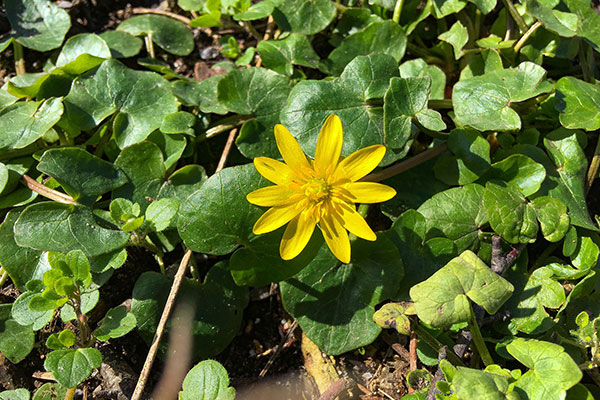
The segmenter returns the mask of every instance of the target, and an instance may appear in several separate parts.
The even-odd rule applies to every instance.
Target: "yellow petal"
[[[325,122],[319,134],[316,149],[314,163],[317,171],[324,174],[328,172],[333,172],[341,154],[343,139],[342,125],[341,121],[337,115],[331,114]]]
[[[396,195],[396,191],[391,187],[379,183],[369,182],[355,182],[347,185],[346,190],[350,193],[352,201],[356,203],[377,203],[389,200]]]
[[[343,227],[355,235],[363,239],[371,241],[375,241],[377,238],[375,234],[361,215],[356,210],[353,206],[340,202],[333,207],[339,214],[343,222]]]
[[[385,154],[386,150],[385,146],[381,145],[373,145],[357,151],[351,154],[340,162],[335,173],[337,178],[340,179],[346,178],[353,182],[365,176],[378,166]]]
[[[246,197],[247,201],[255,205],[266,207],[279,206],[283,206],[295,203],[302,199],[302,194],[294,191],[286,187],[278,185],[270,186],[258,189],[250,193]]]
[[[277,146],[285,162],[294,172],[299,173],[307,168],[311,169],[309,162],[308,162],[304,153],[297,141],[283,125],[277,124],[274,129]]]
[[[316,220],[309,217],[309,213],[305,211],[293,219],[288,225],[283,235],[280,247],[280,254],[283,260],[289,260],[295,258],[304,249],[311,237],[316,225]]]
[[[333,213],[329,213],[324,215],[319,224],[326,242],[331,251],[340,261],[346,264],[350,262],[351,254],[350,243],[347,232],[339,220],[339,216],[333,215]]]
[[[253,234],[264,234],[275,230],[284,225],[300,213],[301,209],[297,208],[295,204],[287,206],[270,208],[258,219],[253,228]]]
[[[259,173],[264,177],[275,184],[282,185],[288,184],[291,181],[295,174],[286,164],[268,157],[258,157],[254,159],[254,164]]]

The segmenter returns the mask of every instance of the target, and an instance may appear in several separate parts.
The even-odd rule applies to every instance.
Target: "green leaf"
[[[470,250],[467,250],[455,258],[425,281],[414,286],[410,291],[410,295],[414,303],[419,318],[432,327],[448,327],[452,324],[471,321],[472,310],[469,299],[482,307],[490,314],[495,314],[498,310],[511,296],[514,289],[513,285],[494,272]]]
[[[40,250],[56,251],[66,253],[72,250],[81,250],[89,257],[109,252],[124,247],[129,238],[129,233],[106,229],[97,224],[90,209],[86,207],[52,202],[43,202],[28,206],[21,214],[15,223],[14,230],[14,235],[17,245]]]
[[[463,185],[475,182],[478,178],[486,173],[490,168],[490,146],[486,139],[482,137],[480,133],[472,130],[464,129],[454,129],[450,134],[448,138],[448,147],[455,156],[446,156],[439,158],[434,167],[435,175],[437,178],[448,185]]]
[[[187,279],[183,281],[178,297],[178,301],[186,301],[194,305],[196,311],[193,322],[192,332],[194,339],[193,358],[203,358],[212,357],[221,352],[238,333],[242,320],[242,312],[248,301],[248,288],[236,286],[223,263],[218,263],[210,269],[203,283],[198,283]],[[137,279],[133,292],[131,311],[136,317],[139,334],[149,345],[152,341],[173,281],[171,277],[153,272],[145,272]],[[159,355],[165,355],[167,350],[166,342],[159,347]]]
[[[579,241],[576,249],[570,257],[574,266],[581,270],[586,270],[596,266],[600,254],[600,250],[596,242],[593,237],[588,236],[584,234],[579,236]]]
[[[427,77],[419,78],[403,78],[393,77],[390,81],[390,85],[385,94],[384,101],[384,128],[385,142],[387,146],[397,149],[403,147],[411,136],[411,134],[416,128],[413,121],[417,121],[427,129],[438,131],[445,129],[446,125],[437,111],[427,109],[427,104],[431,87],[431,79]]]
[[[567,211],[567,207],[559,200],[551,197],[543,196],[533,200],[532,205],[536,213],[538,221],[540,222],[542,233],[546,239],[551,242],[558,242],[564,237],[570,226],[570,220]]]
[[[141,211],[143,214],[151,202],[146,198],[156,199],[165,179],[166,170],[162,153],[158,146],[153,143],[146,141],[129,146],[123,149],[116,160],[114,165],[122,170],[127,176],[130,182],[117,190],[113,191],[113,198],[122,197],[140,205]]]
[[[481,181],[496,180],[501,180],[516,185],[524,196],[530,196],[536,193],[540,188],[542,183],[546,177],[546,171],[544,166],[534,161],[528,156],[521,154],[513,154],[506,158],[491,165],[491,167],[483,177]]]
[[[380,333],[381,328],[372,321],[375,305],[394,296],[397,292],[399,283],[404,275],[403,267],[398,252],[386,236],[379,234],[376,242],[369,242],[358,240],[352,243],[352,261],[348,264],[341,264],[326,246],[322,246],[320,251],[311,263],[292,278],[281,283],[281,294],[284,307],[298,322],[304,333],[327,354],[337,355],[370,344]],[[346,300],[340,302],[340,297]]]
[[[551,269],[546,267],[542,267],[533,271],[529,278],[521,276],[518,279],[528,279],[521,293],[517,296],[518,302],[515,307],[509,308],[513,317],[509,326],[514,332],[519,331],[528,334],[544,332],[554,325],[553,320],[544,308],[557,309],[565,302],[565,295],[564,290],[561,284],[552,278],[553,273]]]
[[[195,134],[193,127],[195,125],[197,118],[195,115],[184,111],[179,111],[174,113],[166,115],[163,120],[160,129],[161,132],[168,134],[180,134],[180,133],[192,136]]]
[[[415,315],[416,312],[411,305],[406,306],[404,303],[387,303],[381,307],[378,311],[376,311],[373,317],[374,322],[379,326],[383,328],[390,328],[394,329],[399,333],[403,335],[410,336],[411,332],[411,321],[407,315]]]
[[[143,43],[141,39],[126,32],[113,30],[102,32],[99,36],[105,41],[109,48],[113,58],[128,58],[136,56],[140,51]]]
[[[6,0],[4,3],[6,9],[6,13],[13,31],[11,35],[15,40],[27,48],[42,52],[54,49],[61,45],[71,25],[70,18],[67,12],[53,3],[47,0]]]
[[[56,61],[56,67],[60,67],[64,71],[73,75],[77,75],[96,67],[102,63],[104,59],[111,58],[111,51],[107,44],[100,36],[93,34],[78,34],[68,39],[65,43]]]
[[[37,167],[38,170],[56,179],[68,194],[78,202],[90,205],[94,203],[99,196],[115,189],[127,183],[127,178],[124,173],[110,163],[95,156],[80,148],[63,148],[57,149],[51,149],[44,152]]]
[[[134,16],[125,20],[118,26],[117,30],[126,32],[135,36],[151,36],[153,42],[164,50],[172,54],[180,56],[187,56],[193,51],[194,47],[193,35],[190,29],[183,23],[175,19],[161,15],[146,14],[142,15]]]
[[[264,0],[250,6],[246,11],[234,14],[233,19],[237,21],[251,21],[260,19],[268,17],[274,11],[275,5],[273,1],[268,0]]]
[[[33,297],[38,295],[38,292],[29,291],[25,291],[18,297],[12,305],[11,314],[13,319],[21,325],[26,326],[30,326],[35,332],[41,329],[49,322],[50,322],[54,314],[54,310],[36,311],[30,310],[29,305],[30,302]]]
[[[159,232],[167,229],[176,215],[179,209],[179,203],[176,199],[170,198],[162,198],[162,199],[152,202],[148,207],[145,214],[147,223],[149,224],[149,229],[155,232]]]
[[[556,98],[555,106],[559,113],[560,122],[565,128],[574,129],[584,129],[590,131],[600,129],[600,86],[588,83],[572,77],[568,76],[560,79],[556,85]]]
[[[51,334],[46,341],[46,346],[53,350],[60,349],[69,348],[74,345],[76,341],[76,337],[74,333],[71,329],[65,329],[58,334],[56,333]]]
[[[116,60],[110,59],[103,62],[98,68],[83,75],[75,80],[69,93],[64,100],[66,111],[70,120],[82,130],[87,130],[95,127],[108,117],[117,113],[112,126],[117,144],[122,148],[142,141],[154,130],[160,128],[164,116],[177,111],[177,101],[167,88],[167,82],[157,74],[150,72],[144,72],[131,70]]]
[[[526,3],[528,12],[542,23],[545,28],[554,32],[563,37],[571,37],[575,35],[577,30],[578,19],[576,15],[571,13],[566,13],[558,10],[554,10],[538,0],[527,0]]]
[[[487,182],[483,197],[483,204],[492,229],[510,243],[531,243],[535,241],[538,231],[538,227],[535,209],[528,203],[526,198],[521,193],[516,186],[510,184]]]
[[[99,300],[99,290],[94,290],[88,289],[88,291],[84,291],[81,296],[81,313],[86,314],[93,310],[97,304]],[[61,320],[65,323],[78,319],[74,309],[71,305],[65,304],[61,309]]]
[[[10,150],[23,148],[33,143],[40,138],[59,121],[63,112],[63,104],[62,99],[49,99],[41,102],[32,101],[15,103],[6,107],[0,111],[0,129],[3,133],[0,139],[0,150]]]
[[[221,255],[227,254],[236,249],[239,245],[247,243],[250,238],[255,237],[252,233],[252,227],[264,210],[249,203],[246,199],[247,194],[263,186],[266,182],[256,170],[252,163],[240,166],[226,168],[210,177],[202,186],[188,197],[182,207],[178,224],[178,230],[181,237],[189,248],[197,252]],[[224,191],[228,192],[227,196],[223,196]]]
[[[179,393],[178,400],[195,400],[199,399],[206,400],[234,400],[236,393],[235,389],[229,386],[229,379],[226,369],[218,362],[214,360],[205,360],[194,366],[187,374],[183,382],[182,389]]]
[[[42,252],[26,247],[20,247],[15,241],[13,230],[15,223],[23,210],[15,209],[9,211],[0,227],[0,264],[8,273],[15,286],[21,290],[24,290],[26,283],[33,279],[41,279],[43,275],[50,267],[38,261]]]
[[[467,0],[432,0],[433,6],[432,14],[438,19],[445,17],[452,14],[457,13],[463,9],[467,5]]]
[[[454,57],[457,61],[464,54],[463,47],[467,44],[468,40],[468,32],[466,27],[464,27],[460,21],[456,21],[449,30],[439,35],[438,38],[443,41],[449,43],[453,47],[454,53]]]
[[[484,189],[481,185],[470,184],[463,187],[452,188],[434,195],[419,207],[418,212],[425,218],[427,237],[446,237],[454,242],[459,252],[469,249],[477,249],[479,242],[479,231],[487,222],[486,213],[482,205]]]
[[[314,234],[305,248],[298,256],[291,260],[283,260],[279,253],[279,249],[284,227],[272,233],[251,237],[246,245],[234,252],[229,261],[229,269],[236,284],[242,286],[262,286],[274,282],[278,282],[292,277],[312,261],[323,244],[322,235]]]
[[[184,10],[189,11],[198,11],[202,9],[206,3],[206,0],[177,0],[177,2],[178,6]]]
[[[544,140],[544,145],[555,167],[546,166],[548,179],[536,195],[547,195],[561,200],[568,208],[572,224],[592,230],[598,231],[598,227],[590,219],[587,206],[584,185],[586,177],[588,162],[577,136],[580,132],[560,128],[547,134]]]
[[[489,130],[517,130],[521,128],[521,120],[517,112],[510,108],[511,104],[529,99],[552,90],[552,85],[544,79],[546,71],[538,65],[528,62],[523,62],[513,69],[495,70],[491,72],[459,81],[454,88],[452,98],[456,117],[460,123],[470,126],[480,131]]]
[[[330,24],[336,14],[336,9],[333,3],[329,0],[298,0],[296,1],[283,1],[278,4],[273,14],[276,23],[284,30],[310,35],[321,31]]]
[[[68,389],[64,387],[58,383],[47,383],[43,385],[36,391],[32,400],[50,400],[63,399],[66,394]]]
[[[311,68],[317,68],[320,59],[311,46],[310,42],[305,35],[293,33],[282,40],[264,40],[259,42],[257,48],[259,52],[264,66],[276,72],[290,77],[293,73],[293,65],[299,65]]]
[[[255,117],[257,122],[251,129],[244,124],[236,143],[242,154],[249,158],[260,156],[266,156],[277,157],[278,155],[273,133],[273,127],[279,120],[279,113],[284,106],[289,92],[290,84],[288,78],[264,68],[249,68],[240,70],[234,70],[229,73],[218,82],[218,101],[230,111]]]
[[[128,312],[125,306],[118,306],[118,307],[110,309],[106,314],[100,326],[94,331],[94,335],[98,340],[105,341],[109,340],[111,338],[117,338],[125,335],[136,327],[136,319],[134,313]]]
[[[335,79],[318,81],[312,80],[303,80],[293,87],[289,95],[287,104],[281,113],[281,121],[298,140],[305,152],[312,156],[316,147],[318,133],[326,118],[333,113],[339,116],[343,124],[344,136],[342,155],[346,156],[355,151],[373,144],[384,144],[383,113],[382,107],[373,107],[367,100],[383,97],[389,85],[390,78],[398,75],[397,62],[391,57],[380,53],[369,56],[360,56],[349,63],[340,77]],[[381,164],[387,165],[405,154],[403,149],[399,151],[389,151]]]
[[[23,326],[16,321],[10,318],[11,304],[4,304],[0,306],[0,351],[11,363],[16,364],[23,360],[29,354],[33,348],[34,342],[34,333],[31,326]]]
[[[585,38],[597,52],[600,52],[600,17],[594,9],[592,8],[590,3],[584,0],[566,0],[564,2],[569,10],[577,16],[577,28],[578,36]]]
[[[29,400],[30,398],[30,394],[28,390],[26,389],[16,389],[14,390],[7,390],[0,392],[0,400]]]
[[[48,354],[44,364],[45,369],[53,373],[54,378],[62,385],[68,388],[74,387],[83,381],[92,373],[93,369],[100,367],[102,360],[102,355],[96,348],[80,348],[78,349],[73,349],[55,350]]]
[[[397,23],[387,20],[388,21],[374,22],[360,31],[350,35],[341,42],[329,55],[327,59],[323,61],[320,68],[331,75],[339,75],[353,59],[358,56],[365,56],[379,53],[392,56],[397,62],[401,60],[405,52],[407,39],[404,31]]]
[[[533,339],[517,338],[509,343],[506,348],[508,352],[520,362],[530,369],[515,382],[515,387],[523,391],[532,399],[557,399],[564,398],[566,390],[577,384],[582,377],[582,373],[577,365],[569,355],[565,352],[563,347],[553,343]]]
[[[185,105],[198,106],[203,113],[214,113],[223,115],[229,112],[227,108],[217,100],[217,89],[219,81],[223,79],[224,75],[218,75],[206,79],[201,82],[184,81],[184,80],[175,81],[172,85],[173,94]]]
[[[454,377],[452,380],[452,386],[458,399],[471,399],[494,400],[507,400],[510,398],[505,395],[509,392],[509,380],[506,376],[485,371],[458,366]]]
[[[486,15],[496,7],[497,1],[495,0],[470,0],[470,2],[475,4],[480,11],[485,15]]]

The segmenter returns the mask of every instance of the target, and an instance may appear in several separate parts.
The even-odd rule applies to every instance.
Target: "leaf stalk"
[[[13,40],[13,48],[15,63],[15,70],[17,75],[20,75],[26,73],[24,57],[23,50],[23,46],[15,40]]]
[[[471,316],[470,320],[468,324],[475,346],[483,362],[487,366],[494,364],[494,362],[482,336],[474,314],[471,306],[470,308]]]

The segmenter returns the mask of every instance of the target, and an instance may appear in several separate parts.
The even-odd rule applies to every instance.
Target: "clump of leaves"
[[[196,305],[192,327],[195,361],[217,355],[238,334],[250,287],[279,283],[282,304],[310,339],[328,354],[336,355],[371,344],[385,327],[417,338],[421,364],[440,369],[428,388],[406,398],[507,399],[592,398],[598,374],[598,260],[600,253],[596,179],[599,173],[600,86],[599,80],[600,17],[586,0],[537,1],[375,0],[369,2],[318,0],[177,0],[178,7],[163,14],[134,15],[106,32],[70,34],[70,14],[49,0],[6,0],[4,6],[12,30],[0,39],[0,52],[12,46],[16,73],[0,88],[0,284],[12,283],[20,295],[14,302],[0,305],[0,350],[12,364],[24,360],[40,339],[38,332],[58,316],[78,327],[51,332],[45,366],[59,382],[43,385],[33,398],[66,397],[102,362],[94,344],[134,331],[151,344],[175,279],[164,260],[182,258],[184,251],[207,255],[205,269],[192,268],[181,281],[180,298]],[[338,198],[328,215],[359,215],[338,221],[298,234],[298,213],[284,214],[267,234],[252,231],[265,210],[246,201],[250,193],[268,193],[269,181],[313,201]],[[120,306],[108,311],[101,325],[91,326],[86,316],[99,300],[99,291],[117,268],[131,269],[126,250],[133,245],[149,251],[157,261],[155,269],[138,275],[131,291],[131,312]],[[189,372],[179,397],[231,398],[235,395],[220,365],[205,360]],[[363,148],[386,150],[376,169],[353,185],[389,185],[397,195],[374,208],[368,195],[347,189],[354,171],[343,171]],[[195,60],[197,27],[210,27],[217,36],[223,61],[200,82],[176,72],[176,64]],[[318,133],[330,114],[338,115],[344,137],[335,143],[336,161],[323,166]],[[288,154],[290,142],[307,163],[291,169],[277,159]],[[282,239],[303,238],[292,257],[280,258]],[[277,205],[269,198],[260,203],[277,213],[297,199],[279,194]],[[294,138],[279,144],[273,132],[282,123]],[[29,399],[28,391],[1,392],[0,397]],[[260,175],[255,166],[268,157],[272,170]],[[43,69],[25,64],[35,50]],[[345,228],[375,241],[345,235]],[[229,131],[227,145],[217,137]]]

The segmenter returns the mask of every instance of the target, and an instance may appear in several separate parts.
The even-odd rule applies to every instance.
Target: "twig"
[[[345,390],[349,388],[351,384],[350,379],[346,378],[341,378],[333,383],[326,391],[322,393],[318,400],[333,400]]]
[[[259,378],[263,378],[266,374],[272,365],[276,358],[284,347],[284,344],[289,340],[291,336],[294,332],[298,325],[297,321],[295,319],[294,321],[286,333],[287,334],[283,337],[273,353],[271,355],[269,359],[264,367],[259,374]]]
[[[38,182],[27,175],[22,175],[23,181],[28,188],[42,196],[60,203],[67,204],[77,204],[77,202],[70,196],[50,188]]]
[[[177,295],[185,274],[192,254],[192,250],[187,250],[182,259],[175,277],[160,320],[150,349],[147,356],[131,400],[140,400],[143,391],[153,364],[164,330],[175,301]]]
[[[535,24],[530,27],[527,31],[519,40],[515,45],[514,48],[514,52],[517,53],[519,52],[521,48],[532,35],[542,24],[538,21]]]
[[[447,142],[427,150],[405,161],[399,163],[367,176],[360,180],[364,182],[379,182],[407,171],[447,151],[448,147]]]
[[[229,135],[217,166],[216,172],[217,172],[223,169],[225,165],[230,151],[236,135],[237,133],[237,128],[235,128],[230,131]]]
[[[133,14],[155,14],[167,16],[178,20],[188,25],[189,25],[191,21],[189,18],[177,14],[172,12],[155,9],[141,7],[137,7],[132,10]]]
[[[189,303],[184,303],[179,305],[175,311],[173,319],[174,323],[170,331],[169,346],[169,354],[166,360],[162,376],[155,388],[151,397],[154,399],[176,399],[191,362],[191,357],[193,346],[193,322],[195,310],[193,305]]]
[[[499,275],[503,274],[505,270],[511,266],[525,246],[524,244],[520,244],[512,248],[506,255],[502,255],[501,246],[501,238],[497,235],[492,235],[492,248],[491,267],[492,271],[493,271]]]
[[[417,369],[417,336],[415,332],[411,330],[411,335],[409,345],[409,367],[410,371],[413,371]]]
[[[593,157],[589,166],[586,178],[586,195],[589,191],[594,181],[597,176],[600,165],[600,131],[597,132],[599,133]]]
[[[432,381],[428,392],[425,400],[436,400],[436,394],[441,392],[437,388],[436,383],[439,381],[444,381],[445,379],[444,374],[442,370],[439,366],[439,362],[447,358],[447,348],[448,347],[444,346],[439,349],[438,358],[438,367]]]

